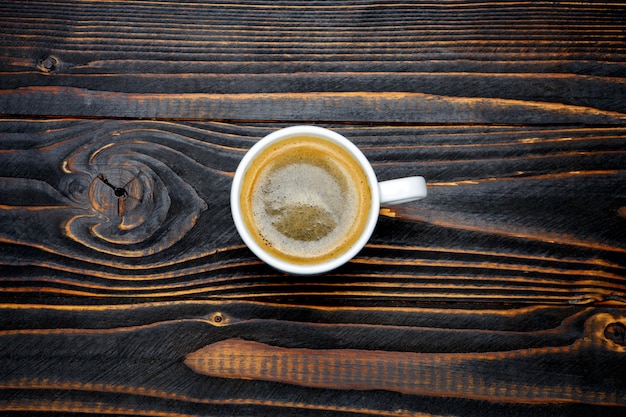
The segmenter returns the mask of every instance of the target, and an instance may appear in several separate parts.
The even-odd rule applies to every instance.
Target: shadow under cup
[[[353,258],[368,241],[375,227],[380,206],[378,183],[370,164],[360,150],[351,142],[336,132],[313,126],[296,126],[274,132],[255,144],[243,158],[235,174],[231,194],[231,210],[237,230],[248,247],[261,259],[273,267],[292,274],[320,274],[336,268]]]

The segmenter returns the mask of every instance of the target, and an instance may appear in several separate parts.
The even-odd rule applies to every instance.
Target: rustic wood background
[[[416,2],[251,0],[246,2],[104,1],[0,1],[0,411],[9,415],[50,415],[223,416],[269,415],[276,416],[624,416],[626,409],[626,6],[623,2],[466,1]],[[351,263],[325,276],[299,277],[285,276],[260,263],[243,245],[230,218],[228,194],[233,172],[246,150],[265,134],[285,126],[305,123],[334,128],[363,148],[381,180],[418,173],[427,177],[430,195],[425,200],[385,209],[369,245]]]

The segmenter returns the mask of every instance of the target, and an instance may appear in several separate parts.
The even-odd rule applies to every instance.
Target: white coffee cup
[[[274,132],[259,141],[249,150],[241,161],[235,173],[231,190],[231,211],[236,228],[246,245],[263,261],[275,268],[288,273],[302,275],[325,273],[343,265],[354,257],[367,243],[376,225],[381,205],[386,206],[404,203],[426,197],[427,191],[425,179],[420,176],[408,177],[379,182],[370,163],[360,150],[350,141],[338,133],[321,127],[303,125],[285,128]],[[335,256],[325,258],[317,262],[302,262],[298,260],[286,259],[269,251],[253,229],[257,226],[247,226],[242,213],[242,200],[247,205],[242,198],[242,187],[245,179],[257,172],[249,172],[260,155],[267,160],[271,160],[270,147],[278,147],[287,140],[298,140],[305,137],[329,142],[329,146],[338,145],[362,170],[363,178],[369,188],[369,206],[363,213],[364,218],[358,221],[363,225],[345,250]],[[251,216],[247,216],[249,224]],[[308,188],[303,184],[302,189]]]

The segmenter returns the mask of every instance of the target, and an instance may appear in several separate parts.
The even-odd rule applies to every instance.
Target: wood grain
[[[136,298],[169,299],[194,296],[276,300],[295,296],[319,298],[378,299],[380,303],[427,301],[466,301],[528,303],[565,303],[624,302],[624,198],[625,130],[620,128],[531,129],[518,127],[476,128],[349,127],[338,130],[357,143],[368,156],[381,180],[419,173],[429,179],[429,199],[419,202],[383,209],[379,226],[365,250],[349,265],[326,277],[293,284],[262,264],[244,247],[230,218],[228,197],[232,173],[247,147],[273,129],[269,126],[158,122],[49,120],[5,122],[5,132],[28,125],[30,133],[5,133],[13,148],[0,151],[0,196],[5,287],[3,294],[33,296],[27,288],[35,284],[50,294],[95,298],[106,297],[128,302]],[[116,185],[126,185],[128,196],[120,198],[97,175]],[[412,142],[417,134],[421,138],[418,146]],[[126,210],[120,217],[119,204]],[[526,202],[533,200],[532,212]]]
[[[489,400],[497,393],[501,402],[534,403],[538,402],[553,403],[571,402],[622,405],[626,404],[626,394],[622,389],[623,383],[618,382],[621,373],[605,373],[605,378],[615,380],[614,391],[607,391],[603,385],[594,386],[587,376],[589,369],[571,369],[568,363],[581,361],[585,356],[608,351],[614,353],[606,355],[608,362],[618,363],[626,349],[622,337],[617,339],[606,337],[619,327],[621,333],[626,329],[623,318],[601,313],[586,320],[583,337],[570,345],[561,347],[544,347],[492,353],[423,353],[338,349],[323,349],[285,348],[239,339],[229,339],[212,344],[188,355],[184,363],[194,371],[211,377],[276,381],[309,387],[351,390],[388,390],[406,394]],[[548,374],[557,381],[565,368],[569,374],[569,383],[542,385],[539,381]],[[511,374],[507,369],[518,368],[523,361],[528,367],[518,374]],[[542,364],[530,367],[530,363]]]
[[[90,306],[28,306],[2,305],[2,321],[12,323],[11,330],[1,331],[0,371],[3,393],[2,410],[69,411],[71,407],[96,414],[117,408],[119,413],[159,415],[163,413],[226,415],[243,413],[260,414],[438,416],[443,408],[448,415],[471,415],[479,410],[496,416],[505,402],[511,412],[538,416],[577,412],[621,414],[622,408],[600,406],[623,400],[622,342],[606,332],[607,326],[624,321],[619,310],[596,307],[579,307],[473,308],[379,308],[305,307],[246,302],[203,301],[180,301],[126,305]],[[231,355],[241,352],[243,338],[256,349],[244,359],[252,367],[271,369],[272,364],[258,360],[267,352],[286,354],[295,362],[274,376],[263,371],[264,381],[235,378],[232,373],[206,376],[195,373],[184,364],[185,357],[205,346],[222,346],[237,337],[236,348],[224,352]],[[349,389],[337,389],[340,378],[355,370],[351,362],[357,360],[367,367],[363,381]],[[395,374],[397,383],[412,383],[419,392],[408,395],[386,390],[360,390],[392,383]],[[385,358],[399,355],[419,366],[397,375]],[[280,376],[289,374],[304,378],[324,377],[329,384],[295,385]],[[339,359],[335,365],[303,368],[314,355],[322,353],[321,361]],[[421,379],[409,378],[412,369],[421,369]],[[372,371],[387,375],[382,380],[372,377]]]
[[[243,2],[155,1],[32,1],[0,1],[0,412],[7,415],[282,416],[623,416],[625,397],[624,362],[626,298],[626,73],[625,4],[617,2],[500,1],[496,2],[250,1]],[[378,226],[366,248],[347,265],[325,276],[293,277],[276,272],[255,258],[238,236],[230,218],[228,194],[234,170],[248,147],[279,127],[304,123],[321,125],[341,132],[363,150],[381,180],[416,174],[427,177],[429,197],[421,201],[382,209]]]
[[[78,409],[91,414],[186,415],[277,414],[427,416],[447,415],[499,414],[503,403],[511,413],[541,415],[577,412],[620,414],[624,397],[622,390],[624,274],[622,163],[625,132],[620,127],[424,126],[332,126],[363,148],[381,180],[417,171],[429,177],[429,200],[381,210],[382,218],[370,244],[348,265],[326,276],[291,278],[262,265],[241,243],[227,214],[230,176],[247,147],[277,127],[273,125],[182,122],[48,120],[5,120],[1,142],[2,274],[0,327],[3,411],[68,413]],[[142,201],[130,210],[147,219],[157,206],[143,202],[141,195],[162,193],[180,206],[155,225],[166,228],[159,239],[144,236],[143,223],[129,229],[117,212],[115,192],[96,176],[101,172],[115,185],[141,180],[143,185],[128,185],[128,192]],[[234,345],[219,351],[228,356],[239,353],[255,374],[205,369],[207,349],[216,349],[235,339]],[[164,224],[180,222],[189,207],[199,208],[196,221],[184,233],[172,235]],[[111,235],[99,234],[70,227],[79,217],[109,225]],[[294,362],[272,375],[262,352],[286,363],[284,354]],[[530,197],[544,216],[530,215],[524,200]],[[200,376],[184,365],[195,357],[201,365]],[[355,385],[344,385],[349,374],[363,378]],[[109,238],[123,232],[128,241]],[[166,169],[152,160],[169,161]],[[138,249],[154,253],[137,257]]]
[[[231,3],[111,2],[29,2],[0,3],[3,18],[3,58],[0,64],[0,107],[5,114],[233,120],[442,123],[623,123],[625,109],[623,5],[618,3],[501,2],[495,3],[451,2],[379,3],[356,1],[336,3],[284,2],[277,6],[262,2]]]

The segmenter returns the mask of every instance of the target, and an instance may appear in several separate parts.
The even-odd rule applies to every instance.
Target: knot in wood
[[[215,326],[226,326],[231,323],[230,322],[229,317],[220,312],[216,312],[209,315],[209,317],[210,323]]]
[[[604,334],[607,339],[612,341],[617,344],[622,346],[626,346],[626,327],[623,323],[617,322],[608,324],[604,330]]]
[[[91,249],[117,256],[138,258],[152,255],[168,248],[185,237],[186,233],[194,227],[200,215],[208,206],[195,190],[194,185],[187,183],[187,177],[179,175],[179,171],[190,172],[196,168],[193,162],[182,154],[178,149],[185,141],[177,136],[168,137],[167,132],[157,133],[152,130],[130,129],[121,133],[119,127],[114,125],[109,138],[105,137],[80,147],[63,161],[66,172],[81,173],[89,177],[89,184],[83,195],[90,213],[78,214],[65,223],[65,232],[67,236]],[[176,170],[162,161],[169,161]],[[225,316],[221,324],[228,320]]]
[[[45,58],[44,58],[40,61],[38,66],[39,70],[43,72],[48,73],[52,72],[56,70],[59,64],[59,62],[58,58],[52,55],[49,56]]]

